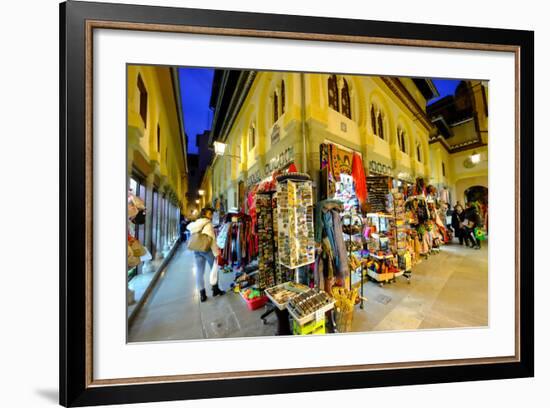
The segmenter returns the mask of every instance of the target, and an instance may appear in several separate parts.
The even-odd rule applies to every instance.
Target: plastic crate
[[[262,296],[251,299],[246,299],[243,293],[241,293],[241,296],[246,303],[247,306],[249,310],[255,310],[262,307],[266,304],[268,300],[267,296],[263,295]]]
[[[293,321],[293,333],[296,335],[312,335],[325,334],[326,330],[325,329],[325,319],[318,321],[315,320],[302,326],[298,324],[294,319]]]

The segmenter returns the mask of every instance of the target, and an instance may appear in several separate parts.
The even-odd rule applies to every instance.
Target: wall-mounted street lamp
[[[481,155],[475,151],[474,151],[470,157],[471,161],[475,164],[479,163],[481,159]]]
[[[213,144],[215,153],[217,155],[223,156],[225,153],[225,149],[226,151],[227,144],[217,141],[216,140]]]
[[[227,146],[227,144],[222,142],[216,141],[213,144],[215,154],[218,156],[222,156],[234,158],[239,160],[240,162],[240,158],[239,156],[226,154]]]
[[[200,200],[198,199],[195,200],[196,204],[200,204]]]
[[[202,189],[198,190],[199,197],[200,196],[204,196],[205,192],[203,189]]]

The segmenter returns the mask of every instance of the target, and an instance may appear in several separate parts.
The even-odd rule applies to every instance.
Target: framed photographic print
[[[534,376],[533,150],[534,32],[525,31],[68,1],[61,4],[60,209],[60,404],[78,406],[525,377]]]

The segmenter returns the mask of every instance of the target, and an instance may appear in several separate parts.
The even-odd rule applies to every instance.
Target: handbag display
[[[129,243],[133,253],[133,255],[139,258],[140,257],[146,255],[147,252],[145,248],[140,242],[139,240],[135,239],[134,239]]]
[[[140,209],[130,221],[136,225],[142,225],[144,224],[146,219],[145,211],[144,209]]]
[[[188,249],[194,251],[206,252],[206,251],[210,250],[212,242],[212,238],[201,232],[191,234],[188,244]]]

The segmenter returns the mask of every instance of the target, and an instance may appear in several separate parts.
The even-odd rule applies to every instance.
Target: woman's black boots
[[[207,300],[206,291],[207,290],[204,289],[200,290],[200,298],[201,302],[205,302]]]
[[[220,290],[218,284],[214,284],[216,285],[212,285],[213,296],[216,296],[225,294],[225,291]]]

